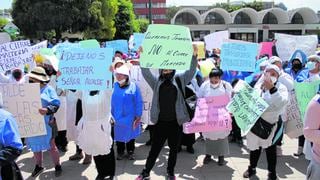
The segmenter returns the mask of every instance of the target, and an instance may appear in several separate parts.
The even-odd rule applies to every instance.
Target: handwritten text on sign
[[[303,135],[303,127],[304,127],[300,112],[297,101],[296,95],[294,91],[293,90],[290,94],[290,100],[286,107],[286,110],[283,116],[283,120],[285,121],[285,133],[291,138],[296,138],[302,135]]]
[[[13,69],[14,68],[22,68],[24,64],[29,64],[31,67],[33,63],[32,52],[30,48],[29,49],[30,44],[30,40],[24,40],[22,41],[18,41],[5,43],[0,45],[0,72],[2,72]]]
[[[189,29],[187,27],[172,25],[149,25],[148,30],[146,34],[142,45],[143,49],[143,53],[141,54],[140,61],[141,67],[149,68],[164,69],[189,70],[193,51],[191,38]]]
[[[185,123],[183,126],[183,131],[188,134],[190,133],[203,132],[221,131],[230,130],[232,129],[232,121],[229,113],[226,108],[227,104],[229,103],[230,99],[228,95],[221,95],[223,96],[219,96],[211,97],[201,98],[197,100],[197,105],[195,113],[195,117],[193,118],[192,122]]]
[[[240,128],[242,132],[243,135],[246,135],[262,114],[268,107],[268,104],[258,95],[260,94],[248,85],[249,84],[244,83],[244,84],[238,93],[234,96],[232,101],[231,102],[227,107],[228,111],[232,113],[235,118],[237,124]]]
[[[112,74],[107,69],[111,64],[113,55],[112,54],[112,48],[95,48],[91,49],[87,48],[85,49],[67,49],[61,57],[59,64],[59,68],[61,72],[61,75],[58,80],[57,84],[59,88],[66,89],[89,90],[103,90],[112,88],[112,80],[111,82]]]
[[[38,111],[41,106],[40,93],[40,89],[39,84],[0,84],[0,92],[2,93],[3,97],[4,104],[4,108],[14,115],[14,116],[17,121],[18,126],[21,137],[30,137],[42,135],[46,134],[45,123],[43,116],[40,115]]]
[[[249,72],[254,72],[256,59],[258,48],[258,44],[254,43],[249,43],[231,42],[227,42],[222,45],[221,56],[221,68],[224,70],[244,71]]]
[[[320,81],[317,81],[313,82],[309,82],[295,83],[295,89],[297,100],[299,107],[301,115],[301,118],[304,119],[305,114],[308,104],[313,97],[315,96],[319,89],[319,87]]]

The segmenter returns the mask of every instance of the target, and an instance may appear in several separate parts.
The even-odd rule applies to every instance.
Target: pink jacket
[[[313,152],[313,159],[320,163],[320,96],[318,93],[310,102],[307,109],[306,113],[305,118],[304,132],[305,138],[313,143],[313,148],[312,146]]]

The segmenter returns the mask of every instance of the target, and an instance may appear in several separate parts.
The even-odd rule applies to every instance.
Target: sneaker
[[[147,173],[144,171],[134,180],[149,180],[150,178],[150,177],[149,173]]]
[[[195,153],[194,148],[192,146],[188,146],[186,150],[187,150],[188,153],[193,154]]]
[[[131,160],[135,160],[135,158],[134,153],[130,153],[129,155],[128,153],[128,159]]]
[[[82,153],[77,153],[69,157],[69,159],[70,161],[81,160],[83,157]]]
[[[55,168],[55,177],[57,177],[61,176],[62,172],[62,168],[61,165],[56,165]]]
[[[256,169],[255,168],[251,168],[250,165],[247,170],[247,171],[244,172],[243,177],[245,178],[249,178],[254,175],[256,174]]]
[[[276,173],[269,172],[268,175],[268,179],[266,180],[277,180],[277,176]]]
[[[116,159],[119,160],[123,160],[124,158],[124,154],[118,154]]]
[[[224,161],[224,156],[219,156],[218,159],[218,165],[221,166],[225,165],[226,163],[225,159]]]
[[[40,166],[36,165],[34,171],[33,171],[31,176],[34,177],[38,176],[38,175],[44,171],[44,168]]]
[[[207,164],[211,161],[212,161],[211,155],[206,155],[203,161],[203,164]]]

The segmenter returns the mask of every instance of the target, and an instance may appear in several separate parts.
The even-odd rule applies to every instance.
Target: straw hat
[[[29,78],[32,78],[38,80],[42,82],[48,82],[50,79],[48,75],[46,74],[45,70],[41,67],[38,66],[34,68],[28,75]]]

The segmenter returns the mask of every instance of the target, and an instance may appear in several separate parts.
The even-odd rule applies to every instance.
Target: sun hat
[[[48,75],[46,73],[44,69],[44,68],[38,66],[34,68],[28,75],[29,79],[30,78],[36,79],[43,82],[47,82],[51,80],[50,79]]]
[[[117,74],[120,74],[128,76],[130,75],[129,68],[125,65],[124,65],[120,67],[115,70],[116,75]]]

